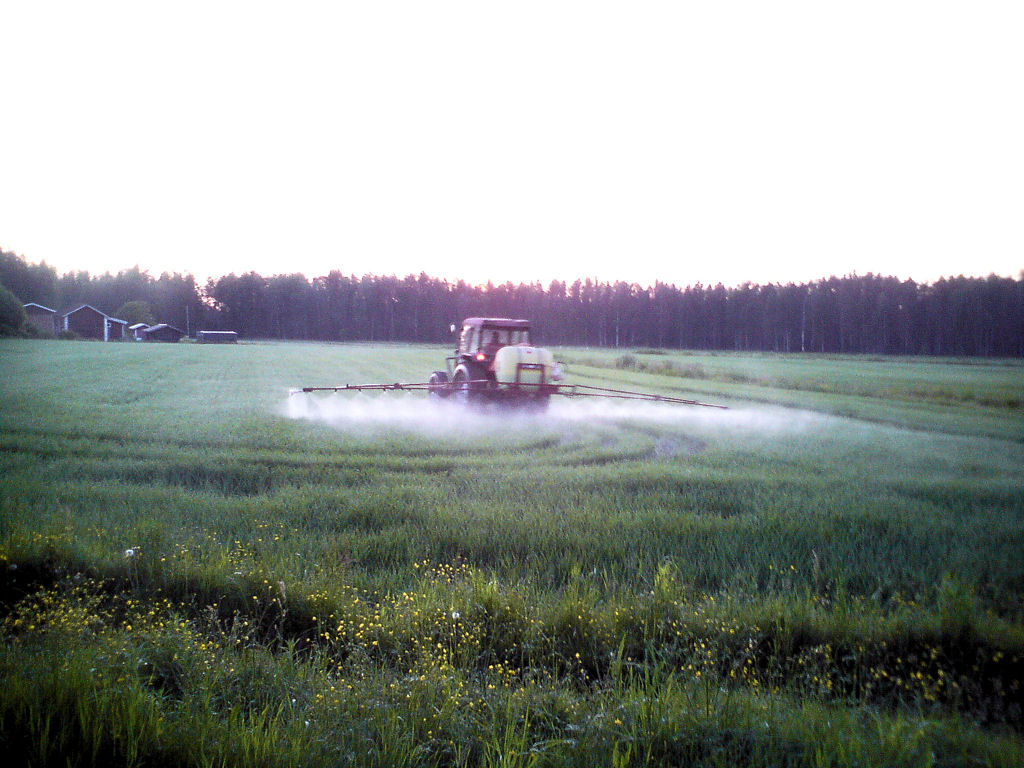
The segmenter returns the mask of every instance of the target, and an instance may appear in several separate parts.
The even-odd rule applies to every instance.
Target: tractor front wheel
[[[429,378],[429,394],[431,398],[442,399],[447,399],[452,393],[452,387],[447,371],[434,371]]]
[[[469,405],[478,403],[481,399],[480,385],[474,382],[472,375],[472,371],[466,366],[460,365],[455,370],[451,385],[454,398],[458,404]]]

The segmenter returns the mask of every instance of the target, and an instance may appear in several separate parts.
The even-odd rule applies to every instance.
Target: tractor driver
[[[485,346],[484,351],[489,356],[494,356],[499,349],[503,346],[500,340],[499,333],[494,331],[489,342]]]

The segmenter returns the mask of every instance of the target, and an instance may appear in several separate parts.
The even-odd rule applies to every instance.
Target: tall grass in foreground
[[[0,346],[6,373],[0,384],[0,740],[9,755],[33,765],[1020,765],[1022,761],[1024,526],[1024,417],[999,394],[1021,368],[844,359],[705,357],[706,377],[617,367],[606,353],[574,351],[578,375],[651,389],[695,386],[733,399],[729,413],[560,402],[543,417],[517,418],[430,408],[412,397],[313,400],[291,413],[285,391],[295,384],[410,379],[435,367],[443,349],[351,345],[245,345],[231,349],[11,342]],[[917,380],[930,366],[944,392],[963,391],[941,408]],[[676,353],[649,357],[689,364]]]
[[[994,738],[944,711],[942,697],[973,694],[958,687],[975,676],[948,666],[966,627],[951,636],[940,630],[921,647],[891,648],[865,637],[809,645],[808,633],[826,630],[827,616],[779,617],[789,628],[745,626],[732,608],[683,599],[670,574],[662,572],[653,595],[626,603],[602,605],[580,585],[546,605],[531,607],[525,595],[464,566],[423,567],[415,589],[370,603],[353,590],[289,598],[286,586],[271,585],[244,609],[179,603],[75,576],[23,600],[4,620],[5,651],[0,670],[9,684],[0,695],[7,746],[35,765],[59,764],[71,753],[87,764],[376,765],[640,764],[749,765],[919,765],[941,754],[940,764],[956,764],[960,758],[1010,766],[1024,756],[1016,737]],[[1019,683],[1020,647],[1002,668],[1012,676],[1005,684]]]

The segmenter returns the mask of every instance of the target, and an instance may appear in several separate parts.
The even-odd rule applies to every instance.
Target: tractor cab
[[[486,367],[493,361],[496,354],[502,347],[530,344],[530,330],[529,321],[518,319],[490,318],[474,318],[464,320],[459,339],[459,345],[455,355],[461,360],[472,361]]]

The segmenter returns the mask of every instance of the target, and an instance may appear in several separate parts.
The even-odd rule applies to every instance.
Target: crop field
[[[556,397],[545,414],[460,410],[417,393],[291,395],[297,386],[425,381],[449,350],[433,346],[275,343],[218,346],[4,340],[0,353],[0,747],[19,764],[38,766],[631,766],[1024,766],[1024,361],[715,354],[652,350],[555,349],[571,383],[649,391],[727,405],[730,409]]]

